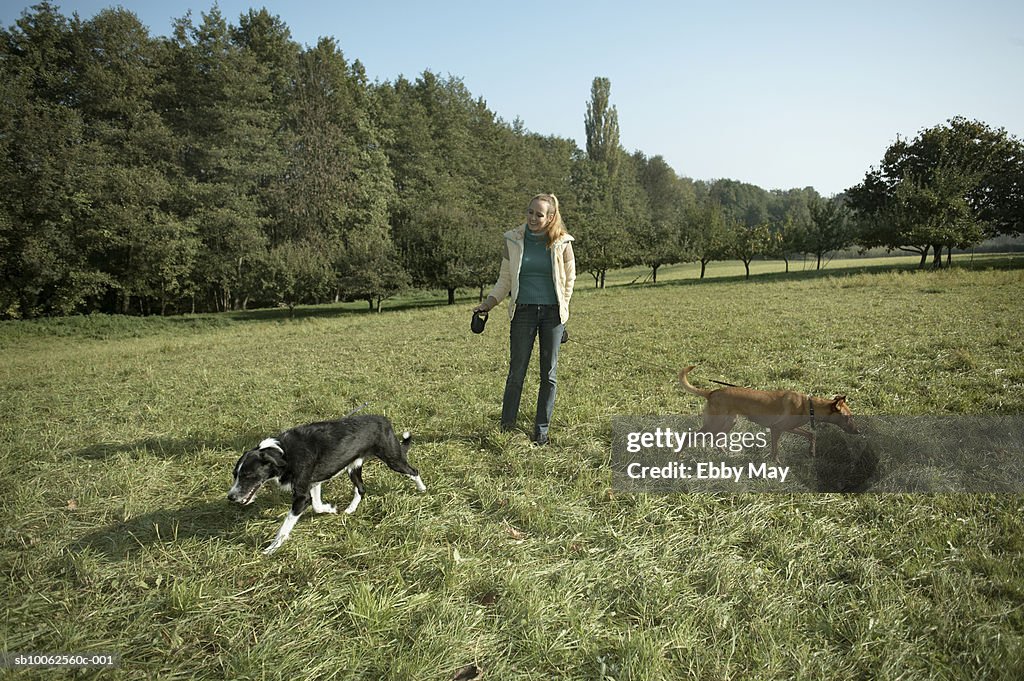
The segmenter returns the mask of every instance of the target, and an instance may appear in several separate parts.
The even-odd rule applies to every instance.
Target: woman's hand
[[[495,307],[499,302],[489,295],[485,300],[472,309],[474,314],[487,313]]]

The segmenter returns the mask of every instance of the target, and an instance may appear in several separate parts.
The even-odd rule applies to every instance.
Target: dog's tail
[[[693,369],[695,368],[695,365],[690,365],[682,370],[679,375],[679,380],[683,388],[688,392],[703,397],[707,399],[712,391],[705,390],[697,388],[690,384],[687,378],[687,374]]]

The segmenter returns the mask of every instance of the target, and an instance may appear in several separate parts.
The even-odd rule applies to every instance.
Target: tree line
[[[955,119],[908,142],[899,139],[859,186],[825,199],[812,188],[768,191],[736,180],[697,181],[681,176],[661,157],[623,150],[609,80],[595,77],[585,113],[586,149],[567,139],[530,132],[520,120],[502,121],[458,79],[425,71],[417,77],[370,83],[359,60],[349,60],[331,37],[304,48],[292,39],[287,25],[264,9],[248,11],[231,25],[215,6],[198,20],[189,15],[175,21],[169,36],[152,37],[134,14],[121,8],[103,10],[92,18],[66,17],[52,4],[42,2],[0,33],[0,183],[0,318],[87,313],[166,314],[359,299],[379,310],[382,301],[409,287],[445,291],[451,304],[458,289],[484,290],[497,275],[501,232],[520,221],[527,198],[542,191],[556,193],[578,244],[578,268],[601,287],[610,269],[643,264],[655,281],[660,266],[681,262],[710,261],[753,258],[813,255],[820,266],[827,254],[853,244],[923,251],[969,245],[991,235],[1021,233],[1021,142],[980,122]]]

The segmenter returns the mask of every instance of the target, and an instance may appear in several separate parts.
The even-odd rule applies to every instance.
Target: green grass
[[[744,283],[741,264],[696,283],[691,270],[667,268],[657,286],[628,284],[640,271],[613,273],[608,290],[596,290],[581,276],[561,365],[552,447],[533,450],[524,434],[496,430],[507,357],[507,320],[502,306],[479,337],[468,333],[471,294],[454,307],[404,305],[376,316],[344,306],[302,309],[293,321],[282,311],[160,319],[85,318],[0,324],[0,562],[4,588],[1,646],[5,652],[118,652],[123,664],[117,672],[78,672],[79,677],[149,679],[205,678],[452,679],[460,668],[476,663],[489,679],[1017,679],[1024,675],[1024,500],[1018,495],[620,494],[610,486],[610,423],[612,415],[697,413],[702,404],[676,387],[678,367],[697,363],[693,378],[847,395],[856,414],[1019,414],[1024,387],[1020,259],[977,259],[974,266],[926,273],[857,261],[833,263],[823,273],[764,274]],[[368,496],[353,517],[305,515],[277,554],[261,556],[287,510],[286,496],[266,491],[246,509],[226,502],[232,464],[243,449],[289,425],[344,414],[365,401],[416,437],[409,459],[421,470],[428,494],[375,463],[366,468]],[[324,485],[325,500],[347,505],[351,488],[340,481]],[[531,370],[523,405],[530,405],[537,386]],[[55,678],[56,671],[35,671],[14,678]]]

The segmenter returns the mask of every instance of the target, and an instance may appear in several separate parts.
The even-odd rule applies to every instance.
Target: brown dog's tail
[[[687,375],[691,370],[695,368],[695,365],[691,365],[682,370],[679,375],[679,380],[683,388],[688,392],[703,397],[707,399],[712,391],[705,390],[697,388],[691,385],[687,379]]]

